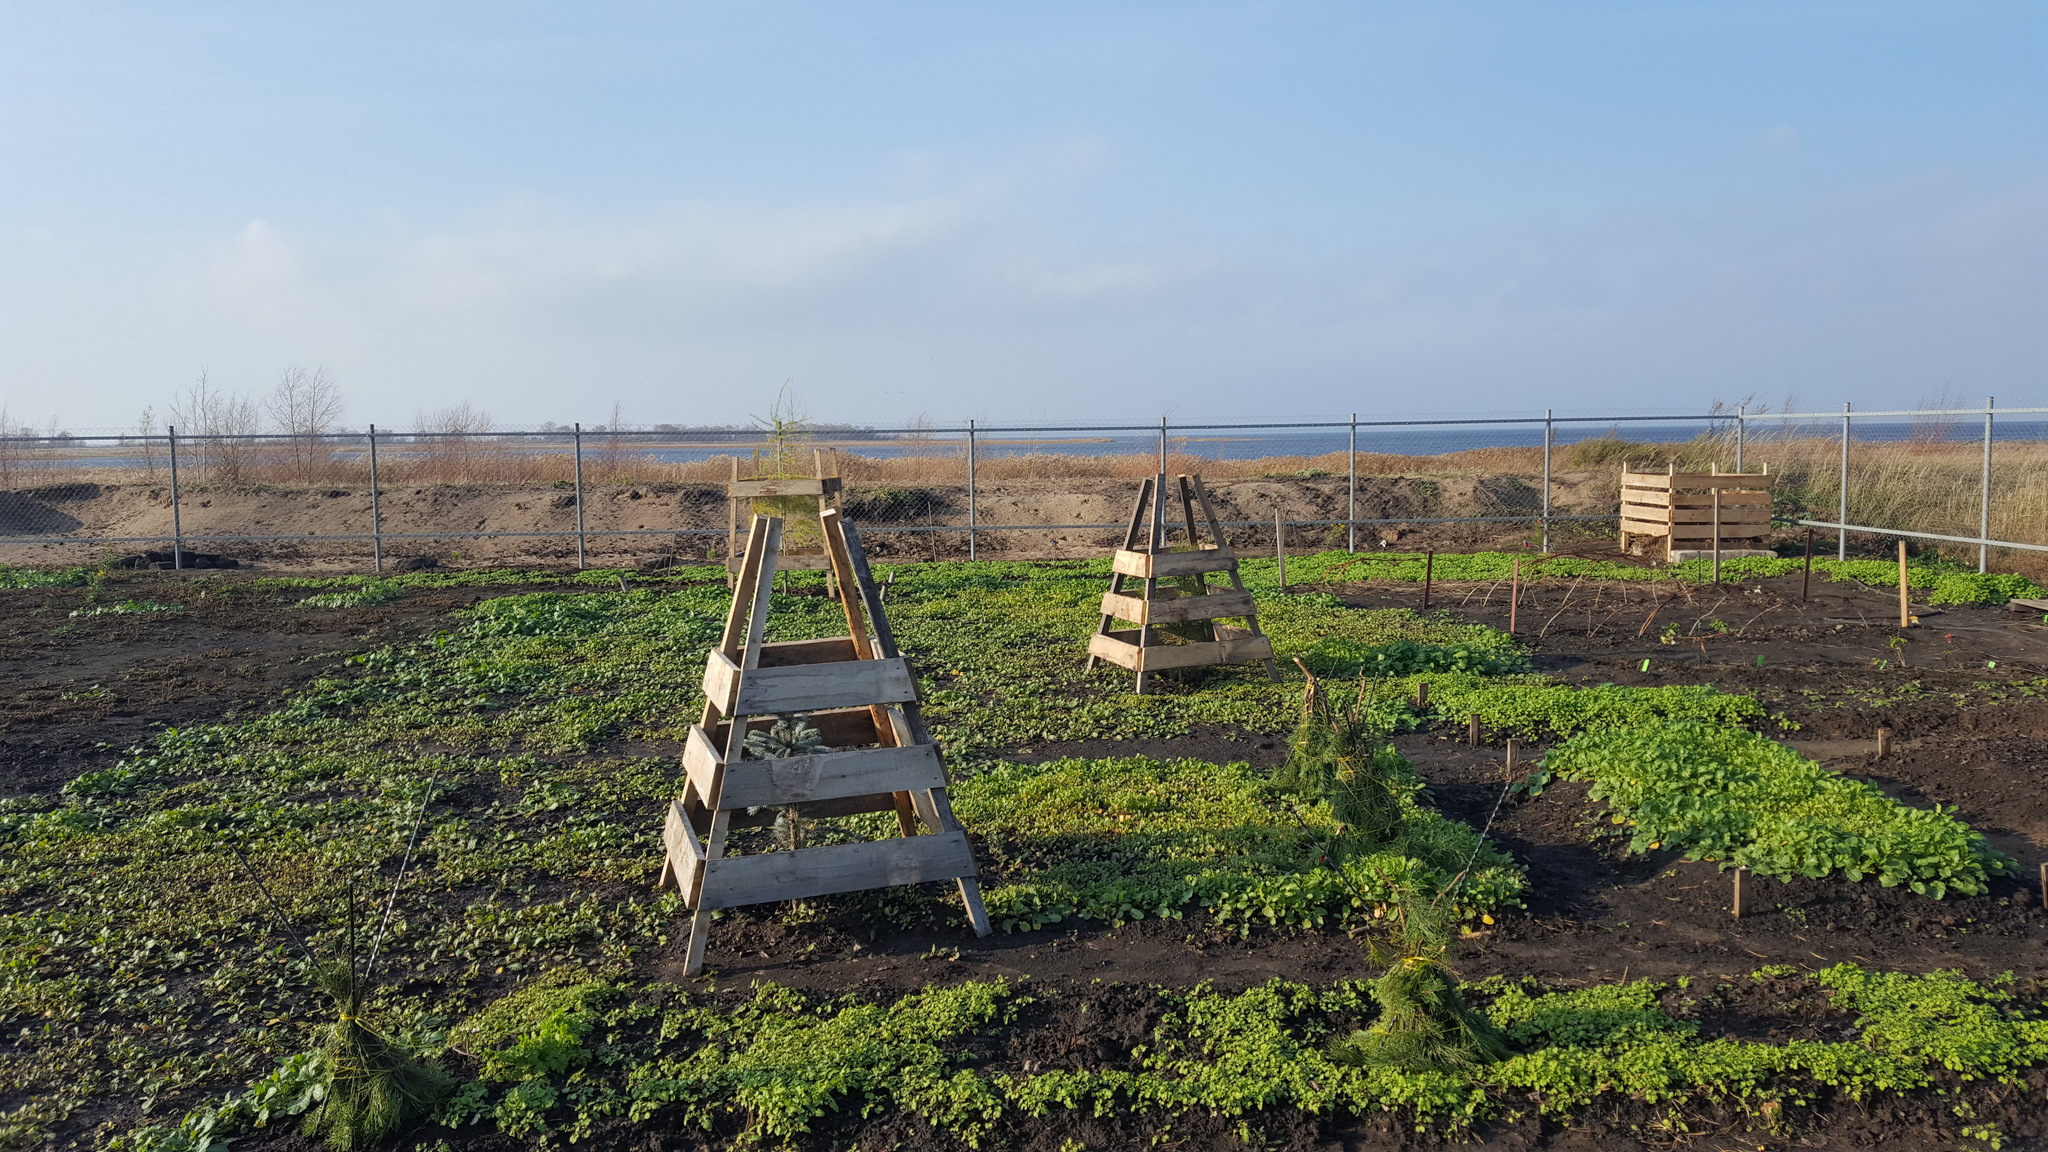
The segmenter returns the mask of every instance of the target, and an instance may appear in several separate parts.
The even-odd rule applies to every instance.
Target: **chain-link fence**
[[[1998,550],[2048,551],[2048,478],[2036,461],[2048,441],[2038,408],[1997,410],[1985,408],[1833,413],[1577,414],[1427,419],[1355,419],[1258,423],[861,428],[816,426],[771,439],[751,430],[685,428],[434,432],[365,431],[322,434],[0,435],[0,562],[207,567],[230,564],[378,569],[432,563],[650,564],[722,558],[743,508],[727,501],[733,478],[841,476],[840,503],[881,558],[1095,557],[1121,540],[1138,479],[1160,472],[1203,474],[1234,543],[1252,549],[1520,546],[1552,551],[1613,541],[1620,467],[1769,469],[1775,475],[1775,524],[1788,535],[1812,526],[1841,551],[1902,534],[1986,564]]]

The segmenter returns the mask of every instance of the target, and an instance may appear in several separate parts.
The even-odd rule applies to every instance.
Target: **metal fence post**
[[[1840,460],[1840,486],[1838,508],[1838,524],[1843,526],[1838,531],[1838,560],[1846,561],[1846,548],[1850,436],[1851,430],[1850,404],[1845,402],[1843,408]]]
[[[1163,476],[1167,473],[1168,469],[1167,461],[1168,457],[1167,438],[1167,417],[1161,416],[1158,445],[1159,467],[1159,473]]]
[[[182,569],[183,557],[179,478],[175,427],[167,426],[169,464],[171,481],[171,493],[174,529],[173,560],[174,569]]]
[[[368,443],[371,483],[373,556],[374,570],[381,575],[382,567],[381,544],[381,511],[378,461],[375,426],[371,423],[368,427]]]
[[[1981,575],[1987,572],[1992,470],[1994,396],[1986,398],[1982,454],[1980,509],[1980,537],[1978,561],[1978,570]]]
[[[1736,416],[1735,471],[1739,474],[1744,470],[1744,458],[1746,435],[1746,405],[1738,407]]]
[[[976,537],[977,519],[977,471],[975,423],[971,418],[967,422],[966,443],[967,447],[968,513],[969,521],[968,530],[969,560],[974,561],[977,557]]]
[[[1553,410],[1545,409],[1544,428],[1542,494],[1542,552],[1548,554],[1550,550],[1550,530],[1553,444],[1554,440]]]
[[[1349,470],[1347,507],[1348,551],[1354,554],[1357,550],[1357,415],[1354,411],[1351,415],[1349,434]]]
[[[585,567],[585,523],[580,421],[573,424],[574,443],[574,497],[576,509],[577,566],[580,571]]]

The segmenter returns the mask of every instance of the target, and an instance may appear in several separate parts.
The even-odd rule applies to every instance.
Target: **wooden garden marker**
[[[2042,897],[2044,908],[2048,908],[2048,863],[2042,863],[2040,867],[2040,881]]]
[[[1743,912],[1743,884],[1745,869],[1739,867],[1734,870],[1733,877],[1733,918],[1741,919]]]
[[[1516,747],[1515,740],[1511,737],[1507,739],[1506,748],[1505,768],[1509,776],[1512,776],[1516,762]]]
[[[1513,562],[1511,573],[1510,617],[1507,631],[1512,635],[1516,632],[1516,624],[1520,585],[1519,574],[1519,558]]]
[[[1433,572],[1433,551],[1427,551],[1425,557],[1425,572],[1423,585],[1422,610],[1426,612],[1430,608]]]
[[[1813,529],[1807,529],[1805,536],[1805,548],[1804,565],[1802,577],[1802,586],[1801,603],[1805,604],[1808,600],[1812,559],[1812,549],[1814,534]]]
[[[1721,516],[1721,488],[1715,487],[1712,491],[1712,517],[1713,545],[1712,560],[1713,582],[1718,585],[1721,581],[1722,547]],[[1714,471],[1718,472],[1717,464]]]
[[[1877,730],[1877,748],[1876,755],[1878,759],[1883,759],[1889,754],[1892,731],[1887,727],[1880,726]]]
[[[1419,682],[1414,706],[1417,711],[1426,711],[1428,707],[1428,682]]]
[[[1468,725],[1468,745],[1472,747],[1478,747],[1480,743],[1481,726],[1479,714],[1470,714]]]
[[[1284,548],[1284,527],[1280,509],[1276,503],[1275,512],[1275,543],[1279,585],[1282,592],[1287,588],[1286,565],[1286,556]]]
[[[1903,629],[1910,627],[1911,623],[1908,595],[1907,551],[1906,543],[1902,538],[1897,544],[1898,570],[1899,625]]]

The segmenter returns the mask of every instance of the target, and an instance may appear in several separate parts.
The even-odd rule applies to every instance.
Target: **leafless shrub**
[[[257,446],[249,438],[260,432],[260,418],[257,404],[246,396],[213,389],[205,371],[171,407],[174,424],[190,437],[194,464],[209,481],[236,485],[254,478],[251,474]]]
[[[294,367],[285,369],[267,404],[274,427],[284,434],[282,469],[291,481],[308,485],[332,470],[333,452],[320,437],[333,431],[343,408],[338,386],[323,367],[311,369]]]

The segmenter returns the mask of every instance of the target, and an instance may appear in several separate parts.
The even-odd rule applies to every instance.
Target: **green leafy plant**
[[[1922,810],[1904,806],[1866,783],[1844,779],[1786,747],[1752,733],[1685,721],[1638,728],[1587,732],[1549,751],[1544,764],[1560,778],[1592,781],[1589,800],[1606,803],[1615,822],[1632,826],[1631,851],[1667,846],[1685,848],[1692,857],[1750,869],[1760,875],[1823,877],[1839,871],[1853,882],[1872,876],[1885,886],[1903,885],[1937,899],[1951,891],[1974,895],[1987,891],[1988,877],[2011,873],[2018,865],[1945,809]]]

